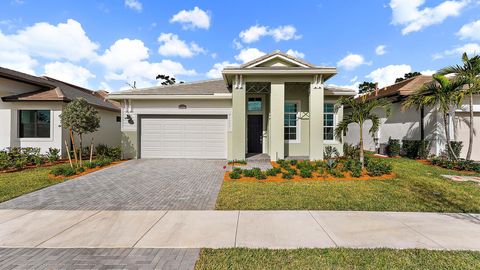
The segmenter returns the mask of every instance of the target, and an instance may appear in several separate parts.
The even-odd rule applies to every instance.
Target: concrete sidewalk
[[[284,248],[319,248],[336,247],[369,248],[385,247],[392,248],[416,248],[462,250],[480,250],[480,215],[476,214],[407,213],[399,212],[308,211],[84,211],[50,210],[0,210],[0,247],[54,248],[217,248],[238,247],[279,249]]]

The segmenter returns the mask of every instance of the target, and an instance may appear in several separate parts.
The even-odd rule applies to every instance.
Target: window
[[[298,125],[299,123],[298,118],[299,104],[296,102],[287,102],[286,100],[284,107],[284,139],[285,141],[294,142],[299,142],[299,132]]]
[[[249,100],[248,101],[247,106],[248,111],[253,112],[257,112],[262,111],[262,98],[260,97],[251,97],[247,99]]]
[[[334,111],[334,104],[330,103],[325,103],[324,106],[324,140],[334,140],[335,116]]]
[[[121,122],[121,116],[116,116],[116,122],[119,123]]]
[[[19,110],[19,138],[50,138],[50,122],[51,114],[49,110]]]

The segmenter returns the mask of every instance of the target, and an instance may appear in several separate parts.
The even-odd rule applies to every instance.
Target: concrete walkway
[[[0,247],[46,248],[216,248],[237,247],[260,248],[319,248],[336,247],[369,248],[383,247],[396,248],[416,248],[462,250],[480,250],[480,214],[406,213],[399,212],[283,211],[112,211],[32,210],[0,210]]]

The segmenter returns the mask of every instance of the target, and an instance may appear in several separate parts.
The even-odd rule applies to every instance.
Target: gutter
[[[106,97],[106,99],[111,100],[137,99],[138,100],[169,100],[176,99],[174,100],[183,99],[196,99],[200,100],[215,99],[223,100],[232,99],[232,94],[229,93],[227,94],[201,95],[169,95],[147,94],[111,94]]]

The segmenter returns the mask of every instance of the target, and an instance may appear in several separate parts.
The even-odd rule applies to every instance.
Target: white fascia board
[[[281,75],[294,74],[312,75],[317,74],[337,74],[337,72],[336,68],[312,68],[310,69],[302,69],[298,70],[292,69],[277,69],[279,70],[273,69],[262,70],[254,69],[225,69],[221,72],[224,74],[234,74],[232,75],[239,74],[275,74]]]
[[[233,97],[232,96],[229,92],[228,94],[224,94],[204,95],[153,95],[155,94],[148,95],[144,94],[136,95],[135,94],[111,95],[108,96],[107,99],[114,100],[135,99],[191,99],[230,99]]]
[[[309,66],[306,65],[297,61],[290,59],[281,55],[272,55],[272,56],[257,62],[253,63],[245,68],[249,68],[257,66],[261,64],[269,61],[276,58],[280,58],[285,61],[289,62],[302,67],[308,68]]]

